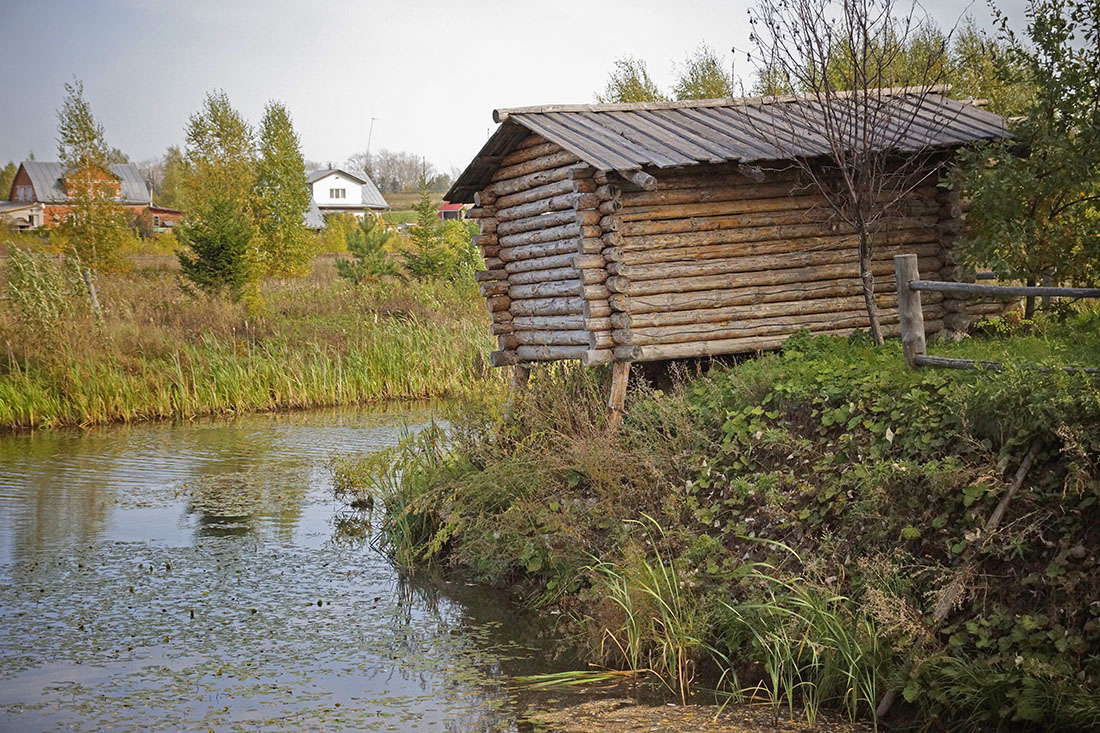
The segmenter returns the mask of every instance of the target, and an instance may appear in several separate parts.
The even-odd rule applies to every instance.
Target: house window
[[[15,200],[19,202],[28,202],[32,200],[33,192],[33,187],[30,185],[20,185],[15,187]]]
[[[161,225],[160,215],[153,215],[152,219],[154,228],[155,227],[160,227]]]
[[[330,199],[346,199],[346,189],[342,188],[335,189],[330,189]]]

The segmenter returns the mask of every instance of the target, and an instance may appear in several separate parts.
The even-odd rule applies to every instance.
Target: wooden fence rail
[[[1071,288],[1040,286],[1005,286],[939,281],[920,280],[916,254],[906,254],[894,256],[897,287],[899,315],[904,357],[908,366],[915,369],[921,366],[962,369],[1000,369],[1004,366],[998,362],[931,356],[927,354],[924,322],[920,292],[927,291],[1011,299],[1032,296],[1049,297],[1100,298],[1100,288]],[[1100,369],[1067,367],[1063,371],[1074,372],[1100,373]]]

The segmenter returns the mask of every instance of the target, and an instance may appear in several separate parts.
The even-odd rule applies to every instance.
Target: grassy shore
[[[900,692],[890,723],[912,728],[1100,730],[1100,532],[1100,377],[1031,369],[1033,363],[1100,365],[1100,322],[1093,312],[1027,330],[1003,323],[960,343],[933,346],[934,354],[1006,361],[1004,372],[906,370],[898,342],[875,348],[862,339],[794,337],[780,354],[678,375],[674,388],[634,390],[622,428],[607,424],[605,372],[559,367],[536,370],[530,388],[506,418],[497,402],[469,406],[454,415],[452,432],[427,431],[387,455],[348,460],[337,472],[341,492],[370,495],[388,510],[381,534],[397,563],[462,569],[483,581],[512,587],[530,604],[560,609],[597,664],[662,681],[676,699],[688,699],[699,686],[718,688],[725,699],[765,701],[779,715],[804,718],[811,726],[824,708],[868,720],[888,689]],[[987,530],[1027,452],[1037,440],[1039,453],[995,532]],[[546,684],[613,678],[619,673],[583,672],[541,681]],[[942,622],[933,610],[953,587],[959,592]]]
[[[396,399],[419,399],[456,394],[494,379],[484,360],[491,348],[484,307],[473,283],[381,284],[355,288],[336,277],[332,257],[319,257],[311,276],[298,280],[267,280],[261,285],[261,305],[232,304],[222,298],[186,295],[178,286],[174,257],[137,257],[133,273],[99,276],[99,289],[105,312],[104,323],[98,324],[81,298],[55,326],[21,323],[11,308],[0,308],[0,429],[46,427],[354,403]]]

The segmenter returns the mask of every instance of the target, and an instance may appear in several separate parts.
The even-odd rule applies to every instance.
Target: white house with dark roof
[[[360,217],[368,211],[384,212],[390,208],[377,187],[363,171],[337,168],[313,171],[307,174],[307,179],[310,183],[312,196],[310,214],[315,208],[322,215],[334,213],[349,213]]]

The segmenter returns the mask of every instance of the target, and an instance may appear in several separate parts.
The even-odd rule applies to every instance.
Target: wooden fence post
[[[611,411],[610,419],[613,425],[617,425],[621,423],[629,377],[631,362],[627,361],[613,362],[612,369],[612,381],[609,401],[608,405]]]
[[[909,283],[920,279],[916,254],[905,254],[894,256],[899,316],[904,358],[909,368],[918,368],[917,357],[926,355],[926,339],[920,292],[909,287]]]

